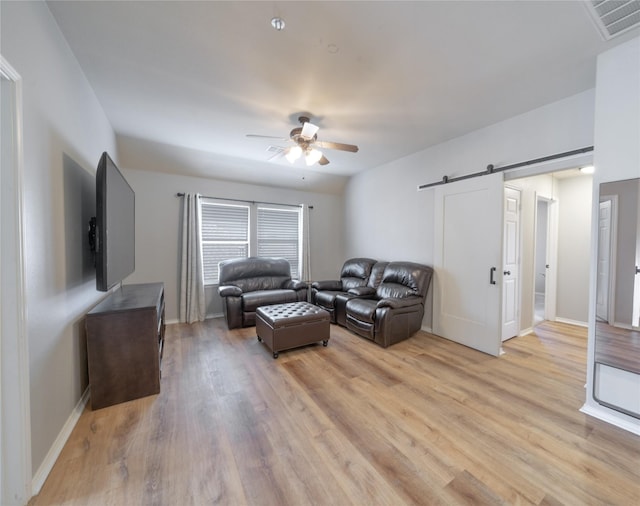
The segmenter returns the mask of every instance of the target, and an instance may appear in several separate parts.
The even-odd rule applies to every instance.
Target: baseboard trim
[[[427,326],[423,326],[422,328],[421,326],[421,330],[427,333],[432,334],[433,334],[433,331],[431,327]]]
[[[206,314],[205,319],[220,318],[224,317],[224,313],[214,313],[210,314]],[[182,322],[178,319],[171,319],[164,322],[168,325],[173,324],[185,323],[186,322]]]
[[[65,423],[42,463],[33,477],[32,482],[32,496],[38,495],[61,452],[72,432],[86,406],[90,396],[90,389],[88,386]]]
[[[560,317],[556,317],[556,321],[561,323],[573,325],[588,328],[588,323],[586,322],[578,321]]]
[[[534,328],[533,327],[529,327],[529,328],[521,330],[518,334],[519,337],[521,337],[525,336],[534,332]]]
[[[590,405],[586,403],[579,409],[583,413],[635,434],[640,436],[640,422],[637,423],[626,420],[626,416],[604,407]]]

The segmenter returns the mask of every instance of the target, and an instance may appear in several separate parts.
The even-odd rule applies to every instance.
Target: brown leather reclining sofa
[[[410,337],[421,328],[426,297],[434,269],[425,265],[411,262],[379,262],[366,258],[355,258],[346,261],[342,269],[340,280],[313,282],[312,287],[312,301],[330,312],[332,322],[345,326],[354,333],[374,341],[384,348]]]
[[[345,262],[341,271],[339,280],[329,280],[312,282],[311,299],[313,303],[328,311],[331,317],[331,322],[346,327],[346,303],[349,299],[359,297],[370,297],[374,295],[377,287],[381,280],[384,269],[388,262],[381,262],[368,258],[352,258]]]
[[[291,279],[290,264],[285,258],[250,257],[227,260],[219,263],[219,283],[218,292],[223,301],[223,312],[229,329],[243,327],[254,326],[256,309],[261,306],[291,302],[306,301],[308,294],[308,286],[305,282]]]

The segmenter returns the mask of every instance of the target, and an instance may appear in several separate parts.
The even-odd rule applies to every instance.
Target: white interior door
[[[598,320],[605,322],[609,322],[609,297],[610,275],[611,234],[612,204],[611,200],[600,201],[599,208],[598,239],[597,283],[596,296],[596,316]]]
[[[547,212],[547,250],[546,254],[547,262],[545,266],[545,286],[544,309],[545,320],[552,321],[556,321],[557,297],[557,281],[558,247],[559,238],[558,229],[558,202],[552,199],[548,201]]]
[[[518,189],[506,187],[504,191],[504,240],[502,290],[502,341],[515,337],[520,331],[519,319],[520,269],[520,211],[521,191]]]
[[[435,334],[497,357],[500,353],[501,337],[501,312],[503,209],[503,176],[501,172],[436,187],[434,207],[435,223],[435,247],[434,258],[435,278],[433,327]]]
[[[636,328],[640,328],[640,180],[636,183],[637,189],[637,197],[638,203],[636,215],[636,238],[635,261],[635,273],[634,288],[633,305],[632,326]]]

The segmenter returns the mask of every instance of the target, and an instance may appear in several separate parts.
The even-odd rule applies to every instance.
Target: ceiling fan
[[[351,152],[358,152],[358,146],[349,144],[317,140],[317,134],[319,127],[309,122],[308,116],[300,116],[298,119],[302,126],[298,127],[292,129],[289,135],[289,139],[279,137],[251,134],[247,134],[247,137],[256,138],[264,138],[277,139],[285,141],[293,141],[294,145],[286,148],[275,156],[284,156],[291,164],[303,155],[308,166],[312,165],[316,162],[321,165],[326,165],[330,162],[318,148],[327,149],[332,149]]]

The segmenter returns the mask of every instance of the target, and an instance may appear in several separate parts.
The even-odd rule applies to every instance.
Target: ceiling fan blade
[[[330,163],[328,159],[323,155],[318,162],[319,165],[326,165]]]
[[[288,138],[284,138],[280,136],[270,136],[254,134],[247,134],[246,137],[253,138],[255,138],[276,139],[284,141],[288,141]]]
[[[300,135],[305,138],[307,139],[311,139],[315,136],[319,129],[319,127],[307,121],[303,123],[303,125],[302,130]]]
[[[358,152],[359,148],[355,145],[334,142],[324,141],[314,141],[314,146],[327,149],[332,149],[353,152]]]

